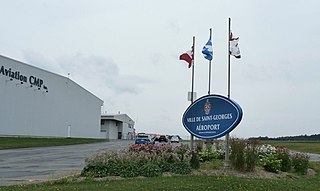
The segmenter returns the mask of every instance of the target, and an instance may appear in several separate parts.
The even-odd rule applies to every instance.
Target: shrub
[[[287,148],[283,147],[278,147],[275,153],[272,153],[264,156],[261,160],[262,161],[262,165],[265,169],[266,170],[272,172],[276,172],[280,171],[287,172],[291,170],[292,167],[296,173],[301,174],[306,174],[309,166],[309,156],[303,153],[295,153],[291,155],[290,156],[289,151]]]
[[[225,143],[221,141],[215,141],[214,151],[218,154],[218,159],[222,159],[221,160],[225,159]]]
[[[280,170],[284,172],[287,172],[291,170],[291,166],[292,164],[288,149],[284,147],[278,147],[276,153],[277,151],[277,158],[281,160],[281,166]]]
[[[162,173],[163,172],[170,172],[171,168],[172,170],[172,164],[174,163],[170,163],[164,160],[159,160],[161,161],[158,161],[157,165],[158,165]]]
[[[161,176],[162,172],[160,167],[157,165],[152,163],[148,163],[143,166],[142,165],[141,171],[141,175],[147,177],[156,177]]]
[[[203,143],[205,144],[205,149],[210,150],[212,150],[214,142],[213,140],[207,140]]]
[[[262,159],[262,165],[266,171],[272,172],[276,173],[280,171],[281,167],[281,164],[282,160],[280,159],[278,159],[278,155],[276,154],[271,154],[266,157]]]
[[[108,152],[100,153],[91,157],[86,160],[86,165],[82,171],[81,175],[88,177],[120,176],[124,177],[149,176],[147,177],[158,176],[163,172],[172,172],[180,174],[185,174],[191,171],[190,163],[191,161],[192,155],[188,146],[184,145],[174,148],[170,145],[140,144],[142,145],[132,145],[126,150],[115,152]],[[196,168],[196,158],[193,158],[193,167]],[[197,158],[197,155],[192,156]]]
[[[273,146],[269,144],[264,144],[260,146],[258,150],[259,154],[264,155],[268,155],[276,152],[276,147]]]
[[[186,161],[190,161],[191,156],[191,152],[188,146],[188,145],[181,144],[183,145],[176,147],[175,147],[173,151],[177,154],[179,159],[180,159],[181,162]]]
[[[190,161],[190,165],[192,169],[199,169],[200,167],[200,162],[198,153],[194,152],[192,152],[191,156],[192,154]]]
[[[172,167],[171,172],[177,174],[187,174],[191,173],[191,168],[189,164],[190,163],[184,162],[180,162],[172,164]]]
[[[231,162],[231,166],[236,169],[242,171],[246,170],[247,171],[253,171],[257,163],[258,159],[259,142],[258,142],[254,140],[250,141],[251,140],[247,141],[242,139],[237,139],[233,138],[230,142],[231,150],[230,160]]]
[[[258,160],[258,156],[259,142],[258,142],[255,140],[249,140],[247,143],[244,153],[245,155],[245,167],[246,171],[253,171],[256,165]]]
[[[133,161],[134,162],[130,162],[126,161],[128,162],[124,163],[121,165],[120,174],[121,177],[136,177],[140,175],[141,173],[140,166],[137,162]]]
[[[201,163],[200,168],[203,169],[216,169],[222,166],[223,164],[223,162],[221,160],[217,159],[212,161],[207,161],[203,163]]]
[[[87,165],[81,172],[81,176],[90,177],[101,177],[108,176],[108,172],[106,170],[105,166],[101,165],[103,164],[98,165],[93,164],[91,165]]]
[[[213,160],[218,158],[218,154],[215,152],[209,149],[204,149],[206,150],[201,151],[198,153],[200,162],[212,161]]]
[[[230,142],[231,150],[230,158],[231,166],[237,170],[243,171],[245,167],[245,157],[244,153],[245,147],[246,145],[244,140],[232,138]]]
[[[268,144],[264,144],[260,146],[258,150],[258,157],[260,160],[261,161],[262,161],[271,154],[277,153],[276,152],[276,147],[272,146]]]
[[[199,152],[203,150],[203,142],[201,141],[197,141],[196,144],[196,150],[195,148],[196,152]]]
[[[292,165],[296,173],[297,172],[298,174],[302,174],[302,175],[306,174],[309,166],[309,156],[307,154],[301,153],[296,153],[291,156],[292,158]]]

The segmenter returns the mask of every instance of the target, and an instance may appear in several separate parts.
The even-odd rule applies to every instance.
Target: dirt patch
[[[197,175],[218,176],[232,176],[246,178],[250,178],[271,179],[296,179],[315,176],[316,172],[312,169],[308,169],[307,175],[301,176],[292,173],[284,172],[273,173],[266,171],[265,171],[263,167],[256,167],[254,171],[252,172],[241,172],[233,169],[229,167],[219,167],[221,168],[213,169],[203,169],[193,170],[191,174],[197,176]],[[85,180],[87,178],[83,177],[80,177],[80,173],[78,173],[71,176],[64,177],[61,179],[65,179],[68,182],[81,182]],[[126,179],[126,178],[118,176],[109,176],[107,177],[97,178],[93,178],[97,181],[114,180],[121,180]],[[176,176],[181,176],[179,175],[168,172],[166,172],[161,175],[165,177]],[[140,177],[133,177],[136,178],[141,178],[143,179],[148,177],[138,176]]]
[[[285,172],[272,173],[272,172],[265,171],[263,167],[256,167],[254,171],[252,172],[241,172],[233,169],[229,167],[220,167],[222,168],[214,169],[201,169],[195,170],[191,173],[194,175],[204,175],[223,176],[233,176],[247,178],[253,178],[270,179],[289,178],[293,179],[302,177],[291,173]],[[316,172],[312,169],[308,169],[308,173],[303,177],[308,176],[315,176]]]

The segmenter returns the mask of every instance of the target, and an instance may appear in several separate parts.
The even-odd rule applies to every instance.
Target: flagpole
[[[231,25],[231,18],[229,18],[228,23],[228,99],[230,99],[230,41]],[[229,133],[227,133],[225,137],[225,166],[229,166],[229,137]]]
[[[194,60],[195,50],[194,52],[195,48],[195,36],[193,36],[192,54],[192,80],[191,95],[191,104],[193,103],[194,99],[193,94],[194,96]],[[191,135],[191,149],[193,149],[194,145],[194,138],[193,134],[189,134]]]
[[[228,97],[230,100],[230,41],[231,25],[231,18],[229,18],[228,31]]]
[[[211,60],[209,60],[209,79],[207,80],[209,80],[208,95],[210,95],[211,81]],[[209,38],[211,41],[212,33],[212,28],[210,28],[210,38]]]
[[[193,40],[192,51],[192,79],[191,94],[191,103],[193,103],[193,99],[194,85],[194,57],[195,51],[194,53],[195,45],[195,36],[193,36]]]

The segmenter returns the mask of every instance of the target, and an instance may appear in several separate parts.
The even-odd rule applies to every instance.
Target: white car
[[[170,140],[171,143],[179,143],[180,139],[179,140],[179,136],[175,135],[171,137]]]

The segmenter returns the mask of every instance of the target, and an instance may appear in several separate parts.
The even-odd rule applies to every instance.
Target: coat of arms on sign
[[[205,114],[208,115],[210,113],[211,109],[211,104],[207,98],[205,105],[204,104],[204,108]]]

